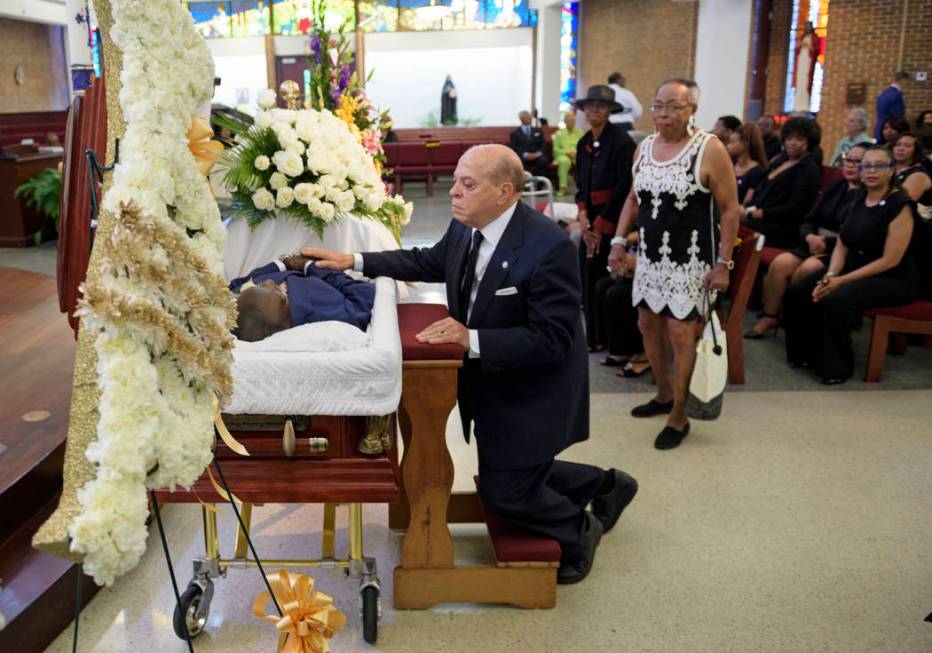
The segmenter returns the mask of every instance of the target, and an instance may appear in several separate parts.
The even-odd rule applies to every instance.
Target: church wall
[[[53,62],[53,57],[63,57],[60,29],[43,24],[0,18],[0,113],[11,113],[62,110],[67,108],[67,92],[62,93],[61,85],[67,83],[64,77],[62,61]],[[17,84],[14,79],[14,71],[19,64],[23,66],[23,84]],[[49,32],[54,29],[58,39],[57,45]]]
[[[916,81],[915,73],[922,70],[932,74],[932,56],[929,52],[929,36],[932,32],[932,0],[891,0],[880,3],[869,0],[831,0],[825,56],[825,76],[822,107],[819,117],[824,132],[823,147],[829,154],[843,133],[845,116],[850,107],[846,103],[847,84],[863,82],[867,86],[865,106],[874,119],[875,98],[888,84],[894,72],[902,68],[911,75],[904,91],[908,119],[911,124],[920,111],[932,108],[932,81]]]
[[[699,3],[650,0],[585,0],[580,6],[579,49],[577,83],[577,95],[584,95],[589,85],[606,83],[608,75],[617,70],[626,76],[628,86],[646,109],[635,127],[648,132],[653,130],[650,113],[646,108],[652,99],[657,85],[665,79],[673,77],[694,77],[694,72]]]
[[[792,4],[790,0],[774,0],[772,6],[770,32],[770,40],[767,64],[764,107],[763,113],[767,115],[775,115],[783,112],[787,69],[787,60],[788,34],[792,13]]]

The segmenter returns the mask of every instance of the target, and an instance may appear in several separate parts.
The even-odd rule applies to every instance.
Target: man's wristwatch
[[[717,256],[715,263],[717,265],[724,265],[727,270],[732,270],[735,266],[734,260],[726,260],[719,256]]]

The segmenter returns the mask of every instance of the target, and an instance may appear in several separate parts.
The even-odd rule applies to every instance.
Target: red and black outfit
[[[594,139],[591,129],[577,143],[576,168],[576,180],[577,192],[575,198],[578,208],[586,211],[592,229],[601,235],[600,251],[591,258],[587,257],[585,245],[580,245],[580,258],[587,339],[589,346],[602,345],[606,343],[605,326],[594,319],[595,285],[599,280],[607,275],[607,260],[610,249],[610,240],[614,236],[621,210],[631,189],[633,156],[636,149],[635,143],[626,130],[615,124],[607,123],[598,139]]]

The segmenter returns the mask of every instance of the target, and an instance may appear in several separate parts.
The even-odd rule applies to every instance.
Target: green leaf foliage
[[[60,215],[61,193],[61,173],[54,167],[41,172],[18,187],[14,191],[14,197],[23,197],[27,205],[36,209],[42,214],[51,219],[57,227]]]

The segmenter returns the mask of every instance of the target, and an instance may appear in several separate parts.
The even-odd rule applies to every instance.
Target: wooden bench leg
[[[428,173],[427,178],[427,196],[432,198],[433,192],[433,175],[430,173]]]
[[[739,329],[729,329],[726,333],[729,383],[735,385],[745,384],[744,354],[743,345],[743,335]]]
[[[880,382],[885,362],[890,330],[890,321],[888,317],[884,316],[875,316],[874,321],[869,349],[866,371],[864,378],[865,382]]]

